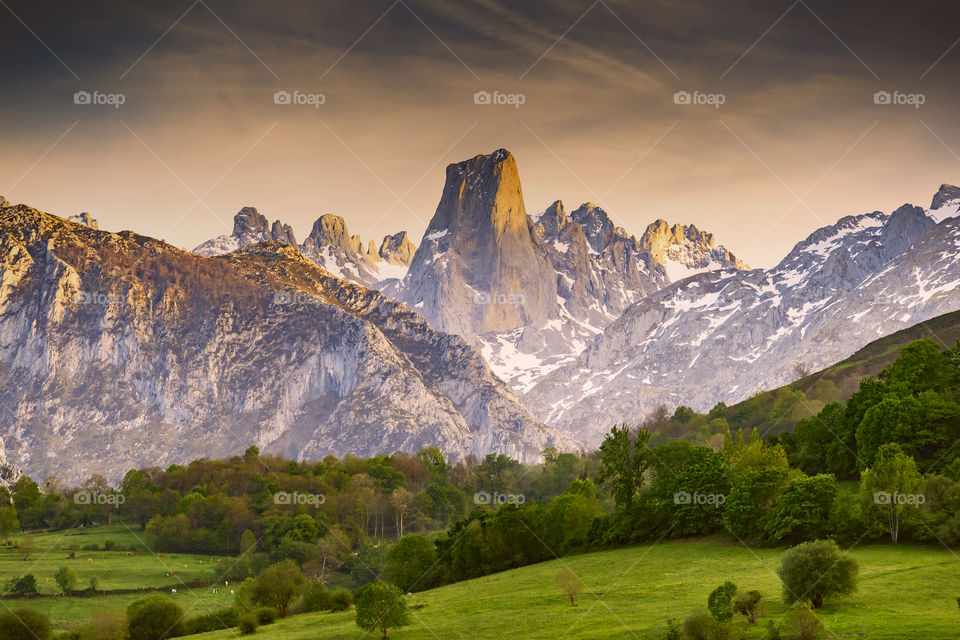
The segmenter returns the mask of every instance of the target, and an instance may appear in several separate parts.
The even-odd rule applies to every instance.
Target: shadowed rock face
[[[538,422],[463,338],[433,330],[422,317],[379,293],[331,276],[288,244],[272,241],[249,246],[216,258],[203,258],[139,234],[97,231],[21,205],[0,210],[0,387],[0,457],[37,478],[55,472],[62,480],[76,482],[96,471],[115,479],[134,466],[178,464],[201,456],[235,456],[251,444],[300,458],[319,459],[328,454],[370,455],[435,445],[454,457],[498,452],[533,461],[546,446],[573,449],[577,444]],[[251,211],[241,232],[265,228]]]
[[[515,160],[508,151],[501,149],[489,155],[481,155],[447,167],[445,184],[440,202],[411,265],[402,299],[415,308],[421,309],[436,328],[469,336],[484,332],[509,330],[543,322],[557,315],[555,275],[544,255],[535,244],[525,208]]]
[[[960,187],[947,184],[943,184],[933,198],[931,206],[931,209],[938,209],[948,202],[956,200],[960,200]]]
[[[384,237],[378,252],[381,258],[390,264],[409,266],[411,263],[416,251],[416,246],[410,241],[406,231],[402,231],[392,235],[388,235]]]

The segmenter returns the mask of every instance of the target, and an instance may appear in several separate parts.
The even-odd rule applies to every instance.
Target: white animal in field
[[[171,593],[177,593],[177,589],[173,588],[172,590],[171,588]]]
[[[232,595],[236,595],[235,594],[234,590],[230,590],[230,594]]]

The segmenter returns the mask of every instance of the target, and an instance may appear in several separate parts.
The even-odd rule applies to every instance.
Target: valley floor
[[[697,608],[704,608],[710,591],[728,579],[742,588],[762,591],[767,608],[756,626],[738,622],[748,640],[763,637],[768,620],[780,620],[788,609],[780,600],[780,582],[776,572],[783,549],[748,549],[741,545],[712,539],[692,541],[665,541],[658,544],[573,556],[419,593],[409,597],[412,625],[388,635],[398,640],[429,639],[489,640],[507,638],[520,640],[659,639],[669,618],[683,618]],[[960,615],[956,599],[960,592],[960,557],[941,547],[869,545],[851,551],[860,566],[859,592],[854,596],[827,602],[820,612],[827,637],[858,637],[876,640],[944,640],[960,637]],[[378,633],[365,635],[355,624],[353,612],[298,615],[260,628],[254,636],[266,640],[352,640],[380,637]],[[567,566],[582,579],[587,589],[576,607],[572,607],[555,585],[556,573]],[[223,640],[236,638],[236,629],[194,636],[198,640]]]

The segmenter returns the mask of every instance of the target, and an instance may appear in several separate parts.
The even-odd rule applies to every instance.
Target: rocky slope
[[[404,280],[383,290],[421,312],[436,327],[460,334],[480,347],[492,368],[518,391],[526,390],[541,376],[571,360],[604,328],[633,303],[674,281],[708,269],[747,268],[741,261],[717,244],[713,236],[691,226],[670,226],[661,219],[650,225],[639,240],[614,224],[606,212],[591,203],[584,204],[569,216],[559,200],[538,216],[527,216],[515,158],[502,149],[446,167],[446,182],[438,206]]]
[[[130,467],[179,463],[196,457],[234,455],[252,444],[297,457],[316,459],[329,453],[365,455],[437,445],[453,456],[502,452],[523,460],[534,460],[545,446],[573,449],[577,444],[538,422],[463,339],[434,330],[418,314],[376,292],[341,280],[303,257],[281,226],[267,228],[255,210],[245,209],[238,222],[237,238],[270,233],[270,242],[246,246],[222,257],[204,258],[132,232],[107,233],[19,205],[0,209],[0,383],[6,391],[0,401],[0,435],[8,462],[39,478],[54,472],[65,481],[77,481],[96,471],[115,477]]]
[[[845,357],[876,338],[960,307],[960,196],[955,187],[943,185],[928,210],[907,204],[888,215],[878,212],[848,217],[815,232],[797,245],[780,264],[769,270],[708,272],[676,283],[634,304],[574,361],[543,378],[524,398],[540,418],[595,445],[612,423],[648,412],[656,406],[685,404],[704,411],[717,401],[736,402],[758,390],[777,386],[793,379],[798,365],[814,371]]]
[[[344,219],[327,213],[316,220],[310,233],[302,244],[298,244],[290,226],[277,221],[271,223],[253,207],[245,207],[236,214],[232,233],[204,242],[193,250],[195,254],[207,257],[222,255],[261,242],[277,241],[298,248],[302,254],[332,274],[354,283],[377,288],[386,281],[401,278],[405,275],[416,249],[404,231],[384,237],[378,250],[371,239],[366,247],[359,236],[349,234]]]

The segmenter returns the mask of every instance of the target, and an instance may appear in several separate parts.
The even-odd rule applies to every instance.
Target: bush
[[[307,586],[304,591],[298,608],[300,612],[305,612],[326,611],[331,609],[333,605],[332,597],[330,593],[322,583],[318,581],[311,581]]]
[[[63,593],[69,592],[74,590],[78,582],[78,577],[76,573],[71,567],[63,566],[58,569],[54,576],[55,581]]]
[[[250,612],[240,616],[238,620],[238,628],[241,633],[247,635],[255,633],[257,629],[258,625],[257,617],[254,613]]]
[[[683,634],[682,626],[678,620],[674,618],[668,620],[666,632],[662,640],[682,640]]]
[[[164,640],[168,638],[184,635],[183,612],[179,605],[171,601],[168,597],[158,594],[135,601],[127,609],[127,619],[129,627],[129,640]]]
[[[76,640],[126,640],[128,632],[127,618],[122,610],[101,610],[94,611],[90,621],[79,628]]]
[[[49,640],[52,634],[52,628],[46,616],[30,608],[20,608],[14,611],[4,610],[0,615],[0,640]]]
[[[683,625],[685,634],[692,640],[718,640],[719,636],[719,624],[709,612],[704,610],[700,610],[695,612],[686,618]]]
[[[801,544],[786,551],[783,555],[781,565],[778,573],[783,583],[783,595],[785,603],[792,604],[800,600],[809,599],[814,609],[821,608],[825,597],[850,594],[856,590],[858,567],[856,562],[841,552],[835,541],[818,540]]]
[[[253,612],[257,619],[259,625],[265,625],[272,624],[275,620],[277,616],[277,611],[271,607],[259,607],[253,611]]]
[[[111,539],[104,540],[103,549],[106,551],[111,551],[116,549],[117,545],[115,541]]]
[[[190,635],[195,634],[232,628],[238,625],[239,612],[234,608],[230,607],[194,617],[188,620],[185,624],[185,629],[186,635]]]
[[[759,591],[751,590],[746,592],[738,594],[733,604],[734,611],[745,616],[750,624],[756,624],[758,615],[761,608],[762,595]]]
[[[7,590],[14,595],[22,596],[36,594],[38,590],[36,580],[33,575],[29,573],[19,578],[11,579]]]
[[[331,611],[337,612],[349,609],[353,602],[353,595],[348,589],[337,589],[331,592],[331,598],[332,602]]]
[[[768,622],[767,629],[765,637],[764,635],[765,640],[781,640],[781,634],[780,630],[775,621],[772,620]]]
[[[708,599],[708,608],[712,616],[719,622],[724,622],[730,620],[733,616],[734,611],[733,604],[733,600],[737,592],[737,588],[734,583],[727,581],[712,591]]]
[[[810,640],[819,636],[823,630],[823,624],[813,611],[803,604],[797,602],[790,610],[785,618],[784,623],[787,630],[794,635],[804,640]]]

